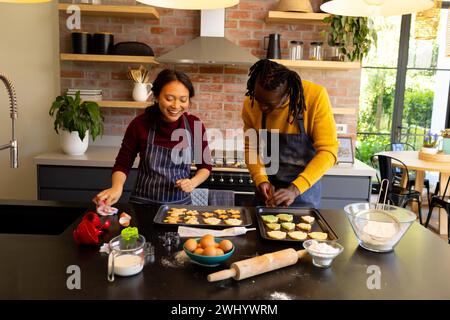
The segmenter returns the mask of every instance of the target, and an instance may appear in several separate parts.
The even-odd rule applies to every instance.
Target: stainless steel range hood
[[[161,56],[157,59],[159,62],[170,63],[187,63],[212,64],[253,65],[258,59],[244,49],[236,45],[224,37],[225,9],[216,9],[214,10],[201,10],[201,36],[184,45],[177,48]]]

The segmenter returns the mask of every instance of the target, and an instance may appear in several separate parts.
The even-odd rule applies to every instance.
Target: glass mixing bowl
[[[416,214],[406,209],[390,205],[367,203],[354,203],[347,205],[344,209],[348,219],[351,224],[357,238],[360,246],[368,250],[376,252],[391,252],[409,228],[416,218]]]

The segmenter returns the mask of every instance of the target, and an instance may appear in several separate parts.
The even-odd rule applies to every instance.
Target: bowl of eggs
[[[234,246],[230,240],[220,238],[216,238],[211,235],[207,234],[200,238],[193,238],[189,239],[184,243],[183,248],[189,258],[196,263],[202,265],[211,267],[216,266],[225,261],[234,254]]]

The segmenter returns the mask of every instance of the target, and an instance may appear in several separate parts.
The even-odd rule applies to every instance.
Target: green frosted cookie
[[[281,223],[282,228],[290,231],[295,229],[295,224],[290,222],[283,222],[285,223]]]
[[[268,228],[272,230],[280,230],[281,225],[277,223],[268,223],[266,224],[267,228]]]
[[[293,215],[289,214],[278,214],[277,217],[278,217],[280,221],[287,222],[292,222],[293,220]]]
[[[269,223],[274,223],[278,222],[278,217],[277,217],[273,215],[262,215],[261,217],[264,222]]]

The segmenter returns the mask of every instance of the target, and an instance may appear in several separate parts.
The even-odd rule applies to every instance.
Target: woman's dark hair
[[[163,69],[157,76],[153,83],[152,89],[154,97],[158,97],[163,87],[167,84],[173,81],[179,81],[188,89],[189,93],[189,98],[194,97],[195,93],[193,85],[187,74],[180,71],[176,71],[168,69]]]
[[[251,97],[251,104],[253,108],[254,97],[254,93],[256,82],[265,89],[270,91],[274,90],[282,84],[287,83],[287,92],[289,95],[289,114],[288,121],[291,123],[298,119],[306,108],[302,83],[300,77],[296,72],[289,69],[282,65],[267,59],[262,59],[257,62],[250,68],[249,75],[249,79],[247,83],[247,91],[245,95]]]

